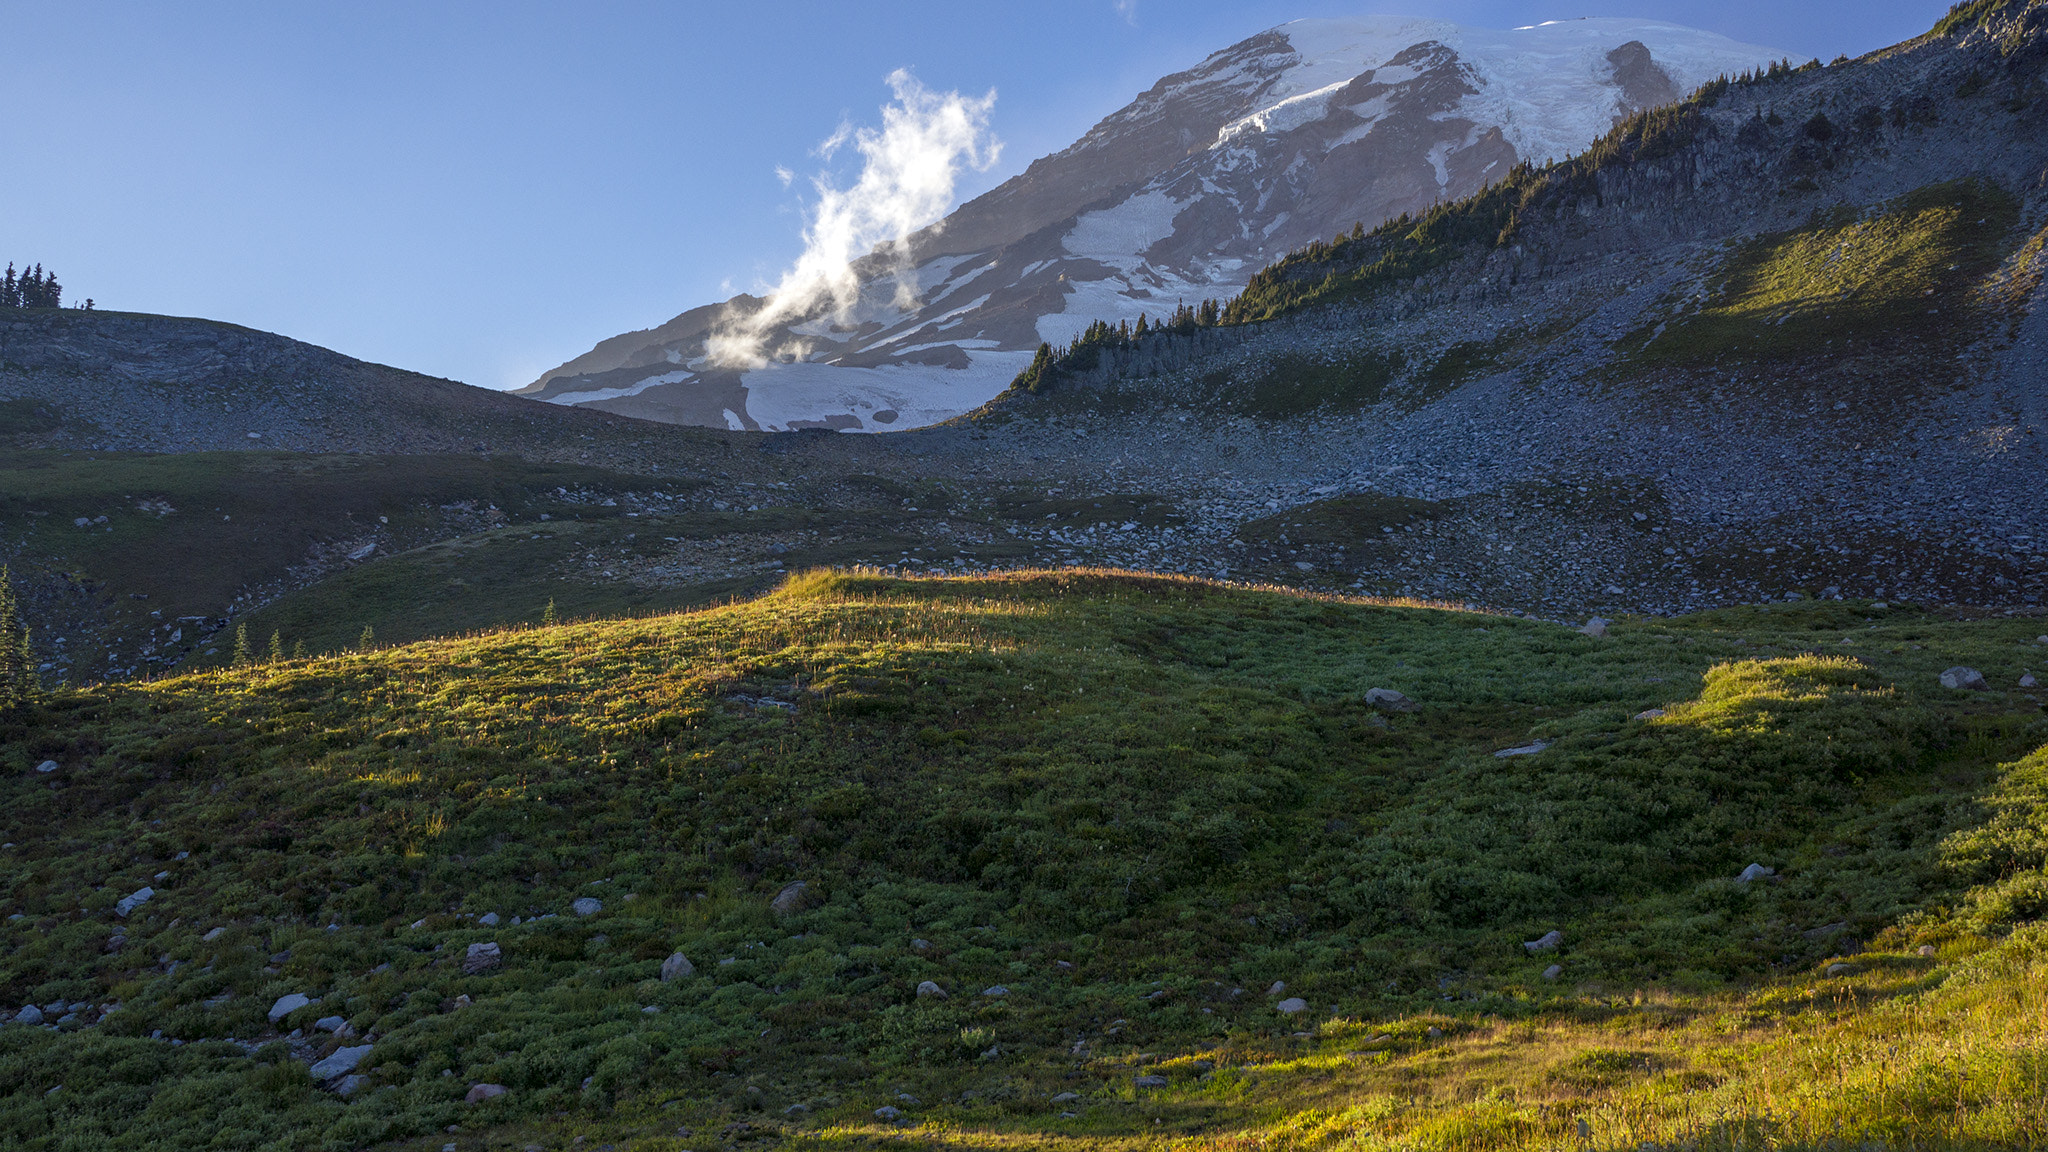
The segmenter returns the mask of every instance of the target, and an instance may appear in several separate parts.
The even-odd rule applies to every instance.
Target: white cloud
[[[864,158],[862,174],[850,188],[840,189],[823,173],[812,178],[817,197],[804,230],[805,251],[767,294],[765,304],[750,316],[729,316],[706,343],[712,361],[733,368],[763,366],[767,333],[783,324],[824,314],[845,320],[858,300],[861,285],[852,262],[872,253],[893,254],[898,303],[914,300],[915,288],[904,243],[913,233],[941,218],[952,203],[956,181],[963,168],[984,171],[996,162],[1001,146],[987,126],[996,96],[993,90],[978,99],[928,90],[909,71],[899,69],[886,77],[896,100],[882,110],[881,130],[843,124],[817,150],[826,159],[850,141]]]
[[[1113,6],[1118,15],[1122,17],[1127,23],[1135,27],[1137,23],[1136,14],[1139,0],[1113,0]]]

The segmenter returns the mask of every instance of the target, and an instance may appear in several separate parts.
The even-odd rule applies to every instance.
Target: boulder
[[[1495,751],[1493,755],[1497,758],[1506,758],[1539,754],[1551,746],[1551,742],[1538,740],[1528,744]]]
[[[1964,666],[1954,666],[1940,673],[1940,682],[1944,688],[1978,691],[1987,690],[1989,686],[1980,671]]]
[[[1070,1091],[1057,1094],[1051,1097],[1051,1102],[1055,1104],[1064,1104],[1073,1102],[1080,1099],[1079,1094]]]
[[[878,1119],[891,1122],[899,1121],[904,1115],[902,1110],[892,1105],[885,1105],[874,1110],[873,1115]]]
[[[1844,975],[1853,971],[1851,965],[1841,962],[1838,962],[1829,964],[1825,970],[1827,975],[1832,976]]]
[[[602,911],[603,903],[594,897],[580,897],[572,903],[571,909],[574,914],[580,917],[586,917]]]
[[[1664,718],[1667,714],[1665,710],[1660,708],[1651,708],[1635,714],[1633,718],[1638,721],[1646,721]]]
[[[37,765],[36,770],[38,773],[47,774],[56,772],[59,768],[58,762],[51,760],[45,760]]]
[[[343,1099],[350,1098],[367,1083],[366,1077],[352,1074],[342,1077],[330,1086],[330,1090]]]
[[[40,1008],[31,1004],[20,1009],[13,1018],[15,1023],[30,1025],[39,1025],[44,1023],[45,1018],[44,1014]]]
[[[1937,949],[1932,945],[1922,944],[1917,950],[1917,955],[1924,957],[1931,958],[1937,956]]]
[[[1168,1087],[1170,1082],[1166,1077],[1154,1074],[1137,1076],[1134,1080],[1134,1087],[1141,1089],[1152,1089]]]
[[[1285,982],[1276,980],[1266,991],[1266,996],[1278,996],[1286,991],[1287,987]]]
[[[1553,981],[1559,978],[1563,970],[1560,965],[1553,964],[1545,969],[1542,974],[1543,979],[1547,981]]]
[[[309,1005],[312,1001],[306,994],[294,993],[280,997],[273,1005],[268,1014],[269,1021],[274,1024],[290,1014]]]
[[[2038,682],[2035,676],[2029,670],[2024,672],[2022,676],[2017,683],[2019,688],[2026,689],[2032,689],[2038,687]]]
[[[342,1047],[311,1067],[310,1074],[315,1081],[329,1081],[351,1073],[373,1050],[373,1044],[350,1047]]]
[[[205,933],[201,938],[203,942],[210,943],[216,941],[224,934],[225,930],[224,926],[218,926]]]
[[[153,889],[145,886],[116,903],[115,910],[118,916],[125,917],[152,899],[155,894]]]
[[[694,966],[683,953],[677,952],[668,957],[661,965],[660,978],[663,982],[671,982],[694,975]]]
[[[315,1030],[331,1033],[340,1033],[347,1025],[346,1019],[338,1015],[321,1018],[314,1023]]]
[[[1524,948],[1531,955],[1555,951],[1563,943],[1563,936],[1559,930],[1551,930],[1538,939],[1533,941],[1524,942]]]
[[[916,997],[923,998],[947,999],[948,995],[938,984],[929,980],[920,983],[916,989]]]
[[[484,926],[497,926],[501,921],[500,915],[494,912],[489,912],[480,917],[478,921],[479,925]]]
[[[502,951],[498,942],[480,942],[469,945],[461,968],[465,974],[475,975],[499,967],[502,962]]]
[[[784,886],[773,899],[770,906],[772,911],[779,916],[786,916],[802,910],[805,906],[808,884],[804,881],[796,881]]]
[[[1377,687],[1368,690],[1364,695],[1364,702],[1368,705],[1386,711],[1401,712],[1405,713],[1418,711],[1420,705],[1399,691]]]
[[[1276,1006],[1276,1011],[1286,1015],[1295,1015],[1307,1010],[1308,1006],[1306,1001],[1298,997],[1282,1000]]]
[[[1775,870],[1757,863],[1752,863],[1744,869],[1737,878],[1739,882],[1748,883],[1762,879],[1771,879],[1775,877]]]
[[[477,1083],[471,1087],[465,1097],[465,1102],[472,1104],[478,1103],[505,1095],[508,1091],[506,1087],[502,1085],[489,1083]]]
[[[1009,995],[1009,989],[1005,986],[998,984],[985,989],[982,994],[984,997],[999,998]]]
[[[1606,636],[1611,621],[1596,616],[1592,618],[1577,630],[1581,633],[1591,637],[1602,637]]]

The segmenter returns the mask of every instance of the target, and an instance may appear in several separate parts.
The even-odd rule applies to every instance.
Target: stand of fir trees
[[[18,274],[10,261],[0,279],[0,307],[17,308],[56,308],[61,306],[62,287],[53,273],[46,273],[40,264]]]

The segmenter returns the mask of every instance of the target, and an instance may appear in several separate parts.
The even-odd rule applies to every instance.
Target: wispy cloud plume
[[[1138,0],[1113,0],[1114,10],[1129,24],[1135,27],[1137,23],[1136,15],[1138,6]]]
[[[730,317],[706,342],[709,361],[724,368],[759,367],[767,362],[770,333],[786,324],[823,315],[847,321],[859,301],[862,285],[853,263],[874,252],[889,260],[899,306],[914,305],[916,293],[906,240],[915,232],[939,219],[952,204],[957,180],[964,170],[985,170],[996,162],[1001,147],[987,126],[996,96],[993,90],[978,99],[930,91],[908,71],[899,69],[887,77],[895,101],[883,109],[880,130],[844,124],[818,148],[826,160],[850,142],[864,158],[861,175],[851,187],[841,189],[824,173],[812,178],[817,200],[807,215],[804,253],[767,294],[765,304],[751,315]]]

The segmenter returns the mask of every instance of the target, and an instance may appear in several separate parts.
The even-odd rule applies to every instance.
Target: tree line
[[[53,272],[46,272],[39,263],[18,273],[13,263],[9,262],[0,278],[0,308],[61,308],[62,286]],[[89,298],[78,306],[90,311],[94,306],[94,301]]]

